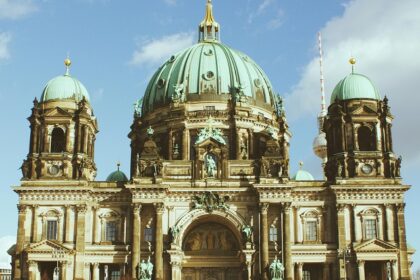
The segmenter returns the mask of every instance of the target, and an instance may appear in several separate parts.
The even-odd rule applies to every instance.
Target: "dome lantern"
[[[206,41],[219,41],[220,37],[219,34],[220,28],[219,24],[215,21],[213,14],[213,11],[212,0],[207,0],[205,17],[199,26],[199,42]]]

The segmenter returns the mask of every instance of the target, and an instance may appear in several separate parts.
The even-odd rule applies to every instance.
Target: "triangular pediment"
[[[71,254],[73,251],[58,243],[54,241],[48,240],[43,240],[43,241],[33,244],[27,248],[26,249],[27,253],[50,253],[50,254],[54,251],[59,250],[63,251],[66,254]]]
[[[353,114],[373,114],[377,112],[374,109],[367,105],[362,105],[355,108],[350,112]]]
[[[72,114],[65,110],[59,107],[55,107],[55,108],[51,110],[44,115],[47,117],[72,117]]]
[[[205,147],[209,145],[217,146],[221,145],[225,145],[225,143],[221,143],[221,141],[219,141],[216,139],[212,137],[208,137],[210,138],[204,139],[200,142],[199,142],[195,144],[201,147]]]
[[[391,252],[398,251],[397,247],[391,244],[381,240],[375,239],[371,239],[373,240],[366,241],[354,247],[355,251],[360,253],[365,252]]]

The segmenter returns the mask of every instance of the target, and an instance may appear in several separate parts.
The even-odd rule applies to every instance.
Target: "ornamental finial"
[[[69,57],[69,55],[67,55],[67,57],[64,61],[64,63],[66,67],[66,71],[65,75],[67,76],[69,75],[70,67],[72,63]]]
[[[204,41],[219,41],[220,37],[219,36],[219,25],[215,20],[213,15],[213,11],[212,0],[207,0],[205,16],[202,22],[200,23],[199,28],[199,42]]]
[[[357,61],[356,60],[354,57],[351,57],[349,60],[349,62],[352,66],[352,73],[354,73],[354,67]]]

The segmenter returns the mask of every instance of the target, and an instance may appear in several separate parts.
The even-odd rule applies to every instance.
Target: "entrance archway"
[[[240,280],[244,279],[242,274],[244,268],[242,262],[240,248],[240,242],[228,227],[221,223],[206,219],[200,221],[192,226],[187,233],[183,241],[182,249],[184,253],[184,259],[182,273],[182,279],[189,280]]]
[[[218,210],[209,213],[201,209],[196,209],[188,213],[177,222],[176,226],[179,230],[179,233],[173,241],[171,248],[168,252],[171,256],[172,270],[173,279],[180,280],[239,280],[248,279],[247,274],[248,267],[246,263],[252,255],[254,251],[246,251],[243,245],[241,234],[241,228],[245,224],[242,218],[232,211],[228,210],[224,211]]]

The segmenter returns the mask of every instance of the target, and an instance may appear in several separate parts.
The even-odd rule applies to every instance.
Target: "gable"
[[[356,252],[361,252],[359,253],[366,252],[386,252],[384,251],[391,252],[398,251],[398,248],[391,244],[381,240],[375,239],[364,242],[358,245],[354,248]]]
[[[49,111],[44,115],[47,117],[72,117],[73,115],[67,111],[59,107],[55,107],[55,108]]]
[[[46,253],[50,254],[54,251],[57,250],[61,250],[66,254],[71,254],[72,252],[73,251],[56,242],[49,240],[44,240],[40,242],[33,244],[29,247],[25,249],[27,253]]]

